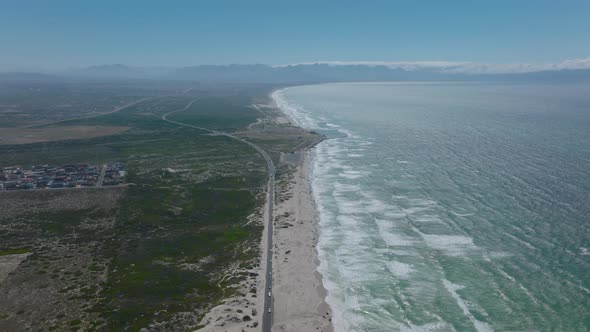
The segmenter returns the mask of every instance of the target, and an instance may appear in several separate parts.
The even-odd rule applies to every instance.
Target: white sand
[[[319,264],[316,248],[318,234],[315,208],[309,180],[309,161],[308,152],[305,148],[290,158],[289,163],[295,163],[296,169],[291,183],[288,188],[280,188],[277,183],[274,214],[273,241],[273,331],[314,332],[333,332],[331,309],[325,301],[326,291],[322,283],[321,274],[316,270]],[[257,270],[258,275],[255,279],[257,292],[255,298],[248,291],[253,285],[251,280],[243,284],[242,292],[248,294],[244,297],[226,299],[224,303],[212,309],[201,322],[208,326],[198,331],[260,331],[264,300],[267,295],[264,282],[265,268],[263,263]],[[257,105],[267,110],[268,121],[278,126],[291,124],[289,120],[275,105]],[[264,221],[264,230],[260,247],[261,253],[260,262],[266,262],[268,226]],[[251,321],[243,321],[243,315],[250,315]],[[265,203],[264,210],[264,220],[266,220],[267,207]],[[252,308],[257,310],[257,315],[252,315]],[[281,195],[278,191],[282,189],[288,190]],[[278,197],[289,197],[281,202]]]
[[[325,301],[326,291],[323,286],[321,276],[317,271],[318,262],[316,247],[318,236],[315,217],[315,209],[308,176],[309,172],[309,159],[305,150],[300,155],[292,183],[289,188],[288,198],[284,202],[277,201],[275,207],[274,241],[273,256],[273,278],[274,320],[273,331],[332,331],[331,314],[330,308]]]
[[[20,263],[30,255],[30,253],[25,253],[21,254],[17,254],[1,255],[0,258],[0,283],[7,278],[9,274],[13,272],[20,264]]]

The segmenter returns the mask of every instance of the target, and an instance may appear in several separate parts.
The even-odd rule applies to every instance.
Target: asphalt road
[[[101,172],[96,183],[97,188],[98,187],[102,187],[104,180],[105,175],[107,167],[107,164],[103,164],[101,170]]]
[[[86,119],[98,117],[109,114],[115,113],[127,108],[135,105],[142,102],[154,98],[146,97],[113,109],[113,110],[107,112],[78,117],[59,120],[47,123],[38,124],[21,127],[24,129],[27,128],[33,128],[45,126],[52,125],[69,121],[82,119]]]
[[[272,287],[272,274],[273,222],[274,197],[275,187],[275,174],[276,170],[273,161],[266,151],[257,145],[239,137],[223,132],[209,129],[188,124],[167,119],[169,115],[189,109],[195,101],[194,99],[184,108],[169,112],[162,116],[162,120],[174,124],[205,131],[213,134],[225,136],[231,138],[248,145],[255,149],[265,160],[267,164],[268,174],[267,206],[268,210],[264,221],[267,225],[267,243],[264,296],[264,311],[262,315],[262,332],[270,332],[272,328],[273,314]]]

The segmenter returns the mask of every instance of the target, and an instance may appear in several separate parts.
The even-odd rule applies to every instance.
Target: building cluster
[[[29,168],[13,167],[5,167],[0,170],[0,190],[47,189],[84,187],[96,187],[114,185],[120,185],[125,183],[126,173],[124,165],[120,163],[98,165],[85,163],[71,164],[58,166],[50,165],[37,165]]]
[[[106,165],[105,171],[102,183],[103,187],[104,186],[120,185],[125,183],[126,179],[126,171],[125,166],[121,163],[110,164]]]

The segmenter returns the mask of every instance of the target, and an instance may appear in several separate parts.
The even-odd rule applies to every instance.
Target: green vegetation
[[[114,108],[154,94],[155,90],[148,86],[131,87],[120,84],[104,84],[98,83],[90,84],[46,82],[11,82],[1,81],[0,86],[0,127],[16,127],[36,125],[51,122],[112,111]]]
[[[183,107],[196,97],[197,101],[187,112],[175,114],[174,120],[225,130],[238,130],[254,120],[257,115],[255,110],[248,108],[249,97],[233,94],[226,98],[212,98],[199,96],[159,97],[138,104],[118,112],[94,118],[66,121],[59,125],[130,125],[130,130],[116,135],[86,139],[0,147],[1,166],[56,163],[120,161],[127,164],[129,186],[123,189],[6,193],[4,204],[21,204],[22,208],[0,218],[0,223],[7,231],[0,234],[0,243],[10,248],[29,246],[32,254],[19,268],[24,277],[15,277],[0,285],[0,297],[17,284],[24,298],[36,296],[33,291],[43,290],[44,297],[57,299],[60,304],[35,303],[30,306],[41,314],[9,319],[39,319],[44,311],[60,307],[64,315],[47,326],[58,330],[72,328],[87,330],[137,331],[154,323],[166,330],[183,327],[187,330],[195,328],[206,311],[234,291],[236,279],[220,282],[230,265],[247,270],[258,264],[258,246],[263,227],[260,222],[249,223],[249,216],[260,215],[266,181],[266,163],[252,148],[223,136],[212,136],[198,130],[173,125],[160,120],[163,114]],[[21,300],[10,297],[0,300],[0,308],[16,311]],[[23,275],[28,273],[39,273],[32,282]],[[0,251],[0,255],[15,249]]]
[[[6,255],[19,254],[24,254],[29,252],[29,250],[27,249],[6,249],[4,250],[0,250],[0,256]]]
[[[250,100],[243,96],[230,96],[232,97],[203,98],[199,98],[197,103],[195,103],[186,111],[173,114],[169,119],[206,128],[229,132],[244,128],[249,124],[255,122],[257,117],[261,115],[249,106]]]

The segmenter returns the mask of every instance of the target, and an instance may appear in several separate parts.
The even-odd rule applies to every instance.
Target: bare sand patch
[[[239,283],[237,290],[236,295],[223,299],[222,303],[212,308],[203,318],[199,324],[203,326],[194,332],[215,332],[219,331],[228,332],[261,331],[262,325],[261,319],[262,319],[264,307],[265,287],[264,283],[265,281],[266,266],[259,263],[266,261],[267,245],[266,241],[268,229],[266,225],[268,210],[268,199],[263,206],[259,207],[260,211],[250,216],[248,222],[260,223],[265,225],[260,244],[260,259],[248,270],[239,269],[237,266],[230,267],[220,282],[226,279],[242,273],[242,275],[246,274],[249,276]]]
[[[30,253],[24,253],[22,254],[0,255],[0,282],[6,279],[10,273],[14,271],[18,266]]]
[[[310,331],[329,332],[333,331],[331,309],[325,301],[327,292],[323,286],[321,274],[317,270],[318,262],[316,246],[318,239],[318,232],[315,217],[315,208],[309,180],[309,157],[306,150],[298,152],[299,157],[296,163],[296,169],[286,191],[281,196],[275,207],[274,245],[273,252],[274,314],[273,331],[289,332]]]
[[[0,128],[0,145],[19,144],[25,144],[41,142],[80,139],[89,138],[112,135],[126,131],[130,127],[122,126],[57,126],[59,127],[35,128]]]

